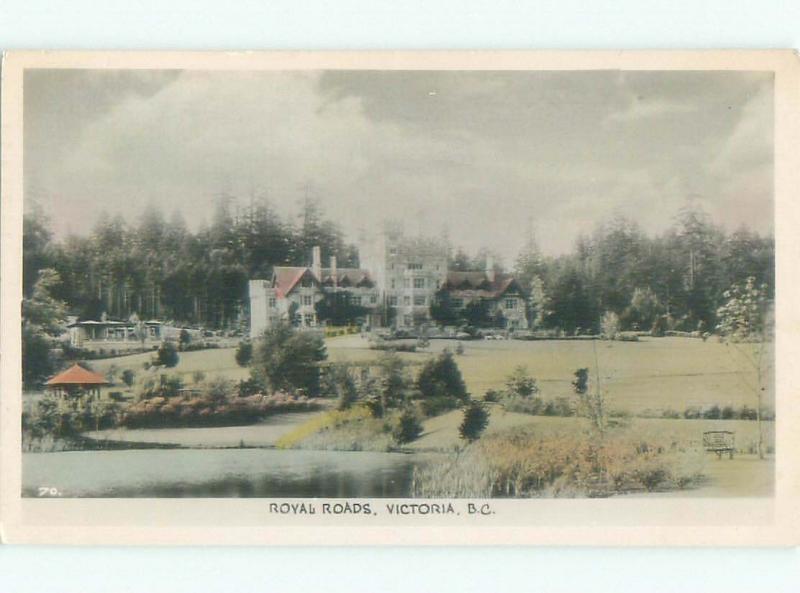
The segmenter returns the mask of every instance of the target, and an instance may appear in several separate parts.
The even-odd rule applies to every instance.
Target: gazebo
[[[87,370],[76,363],[66,370],[49,379],[46,383],[46,387],[62,400],[72,399],[74,403],[78,403],[86,396],[92,399],[99,397],[100,387],[108,384],[108,381],[100,374]]]

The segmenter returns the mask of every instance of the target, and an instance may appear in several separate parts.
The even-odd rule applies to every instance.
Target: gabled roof
[[[279,297],[286,297],[306,275],[314,282],[318,284],[318,280],[314,276],[309,268],[305,267],[286,267],[281,266],[273,268],[273,277],[272,284],[276,291]]]
[[[513,288],[522,294],[523,291],[512,275],[503,273],[495,273],[493,282],[484,271],[449,271],[441,288],[454,296],[465,296],[487,298],[498,298]]]
[[[46,382],[47,386],[70,385],[104,385],[108,383],[102,375],[88,370],[82,367],[76,363],[68,369],[58,374]]]
[[[335,284],[342,287],[354,286],[359,287],[372,287],[374,284],[368,271],[363,269],[353,268],[336,268],[336,275]],[[327,286],[334,285],[333,268],[323,268],[321,271],[322,283]]]

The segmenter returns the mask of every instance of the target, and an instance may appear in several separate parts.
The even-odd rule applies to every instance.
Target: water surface
[[[395,497],[410,497],[413,464],[418,456],[395,453],[286,450],[268,449],[148,449],[144,450],[86,451],[23,454],[23,496],[38,496],[39,487],[56,488],[61,497]]]

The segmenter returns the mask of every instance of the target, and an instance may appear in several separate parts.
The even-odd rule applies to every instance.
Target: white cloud
[[[709,100],[689,94],[680,99],[680,87],[667,97],[654,92],[639,101],[626,83],[591,97],[574,78],[547,94],[550,82],[537,82],[537,93],[527,93],[525,83],[503,92],[500,107],[491,102],[498,88],[507,89],[497,79],[454,81],[440,87],[426,81],[423,92],[410,94],[390,105],[380,103],[387,91],[381,86],[368,100],[356,91],[332,97],[321,89],[318,73],[221,73],[185,72],[152,94],[123,94],[65,140],[54,129],[46,150],[32,151],[30,179],[54,197],[48,207],[58,232],[86,232],[102,208],[134,220],[147,200],[158,204],[166,213],[179,208],[191,226],[206,220],[216,192],[225,191],[246,198],[250,191],[265,192],[283,214],[292,213],[307,184],[329,213],[352,235],[387,216],[407,219],[407,229],[436,233],[446,224],[454,241],[473,251],[486,244],[502,251],[510,262],[523,240],[531,216],[545,251],[556,253],[570,249],[577,234],[618,211],[632,217],[651,233],[665,229],[683,199],[694,192],[703,195],[727,224],[746,221],[769,231],[769,215],[763,213],[763,201],[771,196],[771,134],[764,132],[771,124],[771,85],[765,84],[742,109],[738,120],[717,110],[718,99],[710,82]],[[425,109],[431,102],[448,100],[447,108]],[[391,117],[376,115],[380,106],[392,107]],[[416,107],[408,101],[428,101]]]

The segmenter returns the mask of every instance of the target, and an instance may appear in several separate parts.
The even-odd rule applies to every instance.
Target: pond
[[[36,497],[40,487],[55,488],[62,497],[108,498],[112,497],[410,497],[413,468],[420,456],[395,453],[285,450],[271,449],[147,449],[143,450],[85,451],[23,454],[23,496]]]

